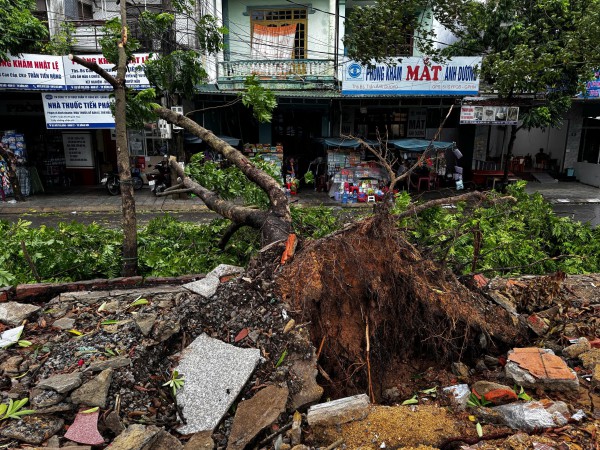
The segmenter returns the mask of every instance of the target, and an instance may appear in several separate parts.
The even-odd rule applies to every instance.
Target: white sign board
[[[110,110],[110,106],[111,100],[108,93],[82,93],[49,92],[42,93],[42,97],[47,129],[109,129],[115,127],[114,118]]]
[[[519,107],[497,106],[485,105],[487,106],[471,105],[461,105],[460,124],[501,125],[518,125]]]
[[[69,168],[94,168],[93,160],[92,143],[91,133],[63,133],[63,139],[66,167]]]
[[[56,56],[32,54],[21,54],[19,57],[10,55],[6,61],[0,61],[0,88],[10,89],[14,88],[32,90],[63,90],[65,81],[64,77],[63,60],[61,56]]]
[[[482,57],[459,57],[451,58],[443,63],[435,63],[427,58],[411,57],[394,59],[395,65],[373,62],[372,67],[364,66],[355,61],[349,61],[344,64],[342,83],[342,95],[395,95],[400,94],[421,96],[458,95],[477,95],[479,88],[479,69]]]
[[[426,134],[426,122],[427,110],[424,108],[410,108],[408,115],[407,138],[425,138]]]
[[[63,56],[63,61],[65,77],[66,89],[79,91],[86,90],[102,90],[113,91],[112,86],[104,79],[94,72],[69,59],[67,56]],[[142,54],[134,54],[135,61],[128,64],[126,75],[126,87],[136,90],[142,90],[150,87],[149,82],[145,75],[144,64],[149,58],[149,53]],[[116,77],[116,69],[115,65],[107,61],[105,57],[101,55],[80,55],[81,58],[91,62],[95,62],[102,68],[110,74]]]

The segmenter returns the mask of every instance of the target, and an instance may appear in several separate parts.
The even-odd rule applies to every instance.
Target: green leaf
[[[19,340],[18,343],[19,346],[22,347],[28,347],[34,344],[30,341],[26,340]]]
[[[285,349],[278,360],[275,366],[275,368],[277,368],[282,364],[286,357],[288,353],[287,349]]]
[[[476,430],[479,437],[481,438],[483,435],[483,430],[481,425],[478,421],[476,425]]]
[[[408,405],[417,404],[419,403],[418,397],[419,396],[415,395],[413,397],[402,402],[401,405],[404,406]]]
[[[110,325],[117,324],[120,322],[117,320],[105,320],[101,322],[101,325]]]
[[[95,412],[99,410],[99,407],[95,407],[93,408],[88,409],[80,412],[83,414],[90,414]]]
[[[71,329],[69,330],[68,331],[68,332],[74,335],[78,336],[82,336],[83,334],[83,333],[75,329]]]
[[[131,303],[128,307],[129,308],[135,307],[138,306],[145,305],[149,303],[147,299],[141,298],[139,297]]]

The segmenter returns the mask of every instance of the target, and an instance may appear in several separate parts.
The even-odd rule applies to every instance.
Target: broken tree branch
[[[91,70],[99,75],[116,89],[120,88],[120,85],[116,78],[111,75],[95,62],[91,62],[79,57],[69,53],[68,58],[71,60]]]
[[[218,248],[222,250],[224,250],[228,242],[231,238],[238,230],[244,226],[244,224],[243,223],[233,222],[225,231],[222,236],[218,244]]]

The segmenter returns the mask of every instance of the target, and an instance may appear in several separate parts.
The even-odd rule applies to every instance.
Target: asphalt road
[[[32,222],[32,226],[37,227],[43,225],[55,227],[60,223],[69,223],[73,221],[85,224],[97,223],[115,229],[121,229],[121,214],[114,212],[78,212],[76,213],[37,213],[15,214],[1,214],[0,220],[6,220],[10,222],[15,222],[21,219]],[[600,225],[600,203],[554,203],[553,208],[556,214],[562,217],[569,217],[582,222],[588,222],[595,227]],[[200,211],[182,212],[174,211],[167,213],[178,220],[196,223],[206,223],[220,216],[210,211]],[[163,212],[138,212],[137,217],[138,226],[144,226],[153,218],[168,214]]]

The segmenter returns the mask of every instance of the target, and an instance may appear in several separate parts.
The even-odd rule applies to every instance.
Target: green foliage
[[[159,12],[143,11],[140,16],[139,21],[140,28],[144,36],[148,39],[163,39],[171,28],[175,20],[175,15],[165,12]]]
[[[184,386],[185,381],[183,376],[180,376],[179,372],[177,370],[173,370],[171,376],[170,380],[163,384],[163,386],[168,386],[170,387],[172,391],[173,397],[175,397],[177,393],[177,390]]]
[[[473,393],[471,393],[467,401],[467,406],[474,407],[474,408],[487,406],[491,404],[491,402],[485,399],[483,396],[479,397]]]
[[[7,59],[8,52],[15,55],[28,51],[33,51],[40,47],[44,39],[46,39],[48,32],[44,24],[32,14],[36,4],[34,0],[0,0],[0,61]]]
[[[115,17],[108,20],[102,28],[102,37],[98,39],[103,53],[107,60],[116,66],[118,63],[118,52],[119,44],[122,40],[122,28],[120,18]],[[128,33],[128,38],[125,46],[125,50],[127,57],[127,61],[132,61],[133,53],[140,48],[140,43]]]
[[[62,22],[60,25],[60,31],[52,36],[49,42],[44,46],[44,52],[53,55],[66,55],[72,53],[72,48],[78,41],[75,37],[76,28],[71,22]]]
[[[600,230],[592,229],[589,225],[556,216],[553,212],[550,204],[544,200],[540,194],[529,195],[524,192],[525,181],[509,187],[508,193],[516,198],[517,202],[499,202],[492,206],[472,208],[460,204],[455,208],[436,208],[423,212],[417,220],[403,223],[415,242],[421,246],[429,249],[433,257],[446,264],[457,273],[483,272],[492,275],[544,274],[560,270],[570,274],[596,272],[600,271]]]
[[[196,86],[207,80],[207,74],[201,63],[200,56],[198,52],[191,50],[177,50],[167,54],[147,61],[145,67],[147,76],[151,84],[161,93],[178,93],[187,98],[191,98],[195,94]]]
[[[265,192],[253,183],[250,183],[243,173],[236,167],[232,165],[223,166],[219,163],[214,161],[205,161],[203,153],[198,153],[192,156],[190,163],[186,166],[186,170],[189,176],[208,189],[218,193],[224,200],[232,200],[237,198],[241,198],[245,204],[257,206],[262,209],[266,209],[269,205],[269,201]],[[256,166],[273,177],[278,177],[277,169],[275,165],[266,161],[259,157],[255,157],[250,160]]]
[[[200,50],[209,54],[213,54],[218,52],[223,49],[223,34],[227,34],[228,30],[224,27],[219,27],[217,19],[210,15],[203,15],[198,22],[196,28],[196,33]]]
[[[255,118],[262,123],[270,122],[272,118],[272,112],[277,105],[276,97],[273,92],[261,86],[256,76],[254,75],[245,79],[245,83],[246,91],[240,93],[244,106],[248,107],[252,107],[252,111]]]
[[[33,410],[27,410],[21,409],[28,402],[29,398],[25,398],[15,401],[9,399],[9,404],[0,403],[0,421],[5,420],[10,418],[15,419],[21,419],[22,416],[27,415],[33,414],[36,412]]]
[[[158,105],[156,102],[156,92],[152,87],[135,93],[133,92],[129,92],[128,99],[126,103],[126,109],[127,127],[133,129],[143,129],[145,124],[156,121],[157,117],[154,110]],[[111,110],[114,116],[114,101],[111,104]]]
[[[321,206],[317,207],[297,207],[293,205],[290,207],[292,219],[293,228],[298,235],[304,238],[310,238],[317,239],[325,236],[335,231],[340,228],[340,224],[339,220],[334,214],[331,208]]]

